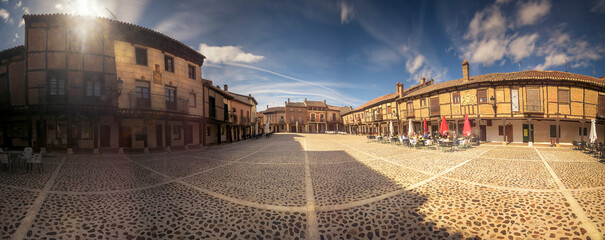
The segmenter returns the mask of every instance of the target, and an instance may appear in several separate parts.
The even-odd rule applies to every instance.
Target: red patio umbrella
[[[465,117],[463,131],[463,135],[468,137],[469,136],[472,134],[472,131],[469,119],[468,118],[468,114],[465,114]]]
[[[425,136],[427,134],[428,130],[426,119],[424,118],[423,126],[424,134]]]
[[[443,135],[444,135],[449,131],[445,117],[444,115],[442,118],[440,129],[440,133]]]

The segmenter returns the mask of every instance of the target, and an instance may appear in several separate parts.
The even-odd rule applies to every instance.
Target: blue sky
[[[534,69],[564,71],[566,62],[570,72],[600,77],[605,75],[605,0],[567,1],[538,0],[522,1],[503,0],[491,1],[397,1],[393,0],[373,1],[257,1],[247,0],[175,1],[131,0],[127,1],[63,0],[36,1],[0,0],[0,50],[23,44],[23,29],[21,16],[25,13],[66,13],[110,17],[105,7],[113,12],[119,20],[134,23],[166,34],[202,52],[207,58],[202,71],[203,77],[219,85],[228,84],[231,91],[255,96],[259,103],[259,111],[267,106],[283,105],[284,100],[326,100],[330,104],[356,107],[378,96],[394,92],[396,82],[403,82],[406,88],[417,84],[422,76],[440,82],[461,78],[461,60],[468,59],[471,65],[471,75]]]

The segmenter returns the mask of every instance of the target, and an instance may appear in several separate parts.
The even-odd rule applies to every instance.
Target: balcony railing
[[[116,90],[112,88],[104,88],[86,92],[84,88],[80,87],[73,87],[65,89],[59,89],[51,91],[47,88],[39,88],[34,90],[30,89],[30,105],[61,105],[84,106],[91,106],[102,107],[117,108],[118,104],[118,94]],[[31,98],[39,100],[36,102],[32,101]],[[31,96],[35,94],[38,96]]]
[[[541,105],[525,105],[524,112],[531,113],[543,113],[544,111]]]
[[[176,98],[172,99],[172,101],[168,101],[165,95],[159,94],[153,94],[141,95],[137,96],[136,92],[129,92],[129,108],[135,110],[156,110],[163,111],[184,113],[188,113],[189,107],[189,103],[188,99]]]

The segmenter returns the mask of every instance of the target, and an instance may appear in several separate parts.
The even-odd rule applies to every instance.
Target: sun
[[[55,7],[58,10],[65,13],[84,16],[90,16],[107,17],[107,12],[104,7],[99,1],[95,0],[68,0],[64,1],[61,1],[61,3],[56,4]]]

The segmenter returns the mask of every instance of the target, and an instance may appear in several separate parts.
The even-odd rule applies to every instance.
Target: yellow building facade
[[[597,121],[597,132],[601,142],[605,134],[605,79],[571,73],[554,71],[529,71],[505,73],[494,73],[475,76],[470,76],[468,64],[465,60],[463,64],[463,78],[436,84],[432,81],[423,81],[418,85],[404,90],[396,99],[397,112],[399,127],[406,133],[411,119],[417,132],[422,130],[422,124],[425,119],[430,131],[436,131],[444,115],[450,131],[456,134],[461,134],[465,114],[468,114],[473,130],[473,134],[483,141],[512,143],[560,143],[567,144],[576,141],[587,141],[592,118]],[[378,105],[374,104],[346,115],[347,123],[355,129],[364,129],[371,128],[372,113],[379,109],[384,109],[384,104]],[[377,132],[369,131],[370,135]]]

